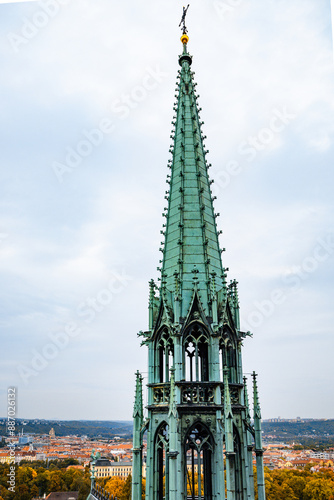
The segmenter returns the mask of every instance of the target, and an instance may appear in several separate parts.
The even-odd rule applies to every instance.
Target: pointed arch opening
[[[169,464],[168,460],[169,442],[169,435],[168,424],[164,421],[159,427],[156,433],[155,442],[155,453],[154,482],[155,486],[154,490],[155,494],[155,500],[163,500],[166,498],[166,494],[169,490]]]
[[[164,329],[160,334],[157,341],[156,358],[156,381],[162,383],[169,382],[170,370],[173,366],[174,362],[174,347],[173,342],[171,338],[167,329]]]
[[[228,367],[228,375],[229,383],[237,383],[237,350],[232,339],[232,333],[226,331],[223,336],[220,340],[219,347],[220,378],[223,383],[223,373],[224,367]]]
[[[185,380],[190,381],[209,381],[209,339],[206,330],[199,324],[195,323],[188,328],[184,337],[184,358]]]
[[[213,439],[209,430],[201,423],[197,421],[190,429],[185,437],[186,471],[187,498],[193,500],[212,500],[212,466],[213,444]]]

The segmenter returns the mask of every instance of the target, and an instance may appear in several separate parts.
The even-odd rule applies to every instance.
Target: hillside
[[[90,421],[86,420],[78,421],[41,420],[40,420],[16,419],[16,431],[20,432],[24,431],[25,434],[33,433],[34,434],[48,434],[51,428],[54,428],[56,436],[76,435],[80,436],[85,435],[92,438],[93,437],[112,438],[116,436],[123,438],[130,438],[132,435],[132,422],[122,421]],[[6,419],[0,419],[0,435],[6,435]]]

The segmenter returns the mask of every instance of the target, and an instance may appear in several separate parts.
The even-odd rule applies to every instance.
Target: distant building
[[[46,498],[45,500],[78,500],[78,497],[79,493],[77,492],[51,492]]]
[[[113,462],[106,458],[102,457],[95,461],[94,468],[95,478],[101,478],[117,476],[126,479],[132,472],[132,462],[128,461],[127,462],[123,461]],[[146,477],[146,463],[143,463],[143,477]],[[90,468],[92,471],[92,464],[90,464]]]
[[[19,436],[19,443],[17,444],[22,445],[30,444],[33,440],[32,436],[31,436],[21,435],[23,436]]]
[[[312,458],[326,460],[333,459],[334,457],[334,452],[330,452],[329,451],[325,452],[314,452],[310,453],[309,457]]]
[[[55,434],[54,428],[51,428],[50,433],[49,431],[49,435],[50,439],[55,439],[56,435]]]

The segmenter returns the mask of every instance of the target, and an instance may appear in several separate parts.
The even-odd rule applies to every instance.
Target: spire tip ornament
[[[189,38],[187,34],[182,34],[181,38],[180,39],[183,44],[187,44],[189,40]]]
[[[189,38],[187,34],[188,31],[185,24],[185,20],[186,16],[189,6],[189,3],[186,8],[184,6],[183,8],[183,12],[182,17],[179,26],[180,28],[182,24],[182,31],[181,42],[186,45],[189,40]]]

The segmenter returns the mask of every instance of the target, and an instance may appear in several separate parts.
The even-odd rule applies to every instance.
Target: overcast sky
[[[0,5],[1,167],[0,261],[1,277],[1,369],[0,416],[7,416],[7,387],[18,387],[18,417],[26,418],[93,419],[132,419],[135,370],[147,371],[147,351],[135,334],[147,329],[148,281],[158,276],[165,190],[178,59],[181,49],[179,23],[183,4],[175,0],[118,1],[112,0],[46,0]],[[193,0],[188,13],[189,44],[201,106],[214,186],[223,253],[223,264],[230,269],[229,278],[239,280],[242,329],[251,331],[255,336],[246,340],[243,354],[244,372],[258,372],[262,417],[334,417],[333,381],[334,267],[333,189],[334,81],[330,5],[327,0]]]

